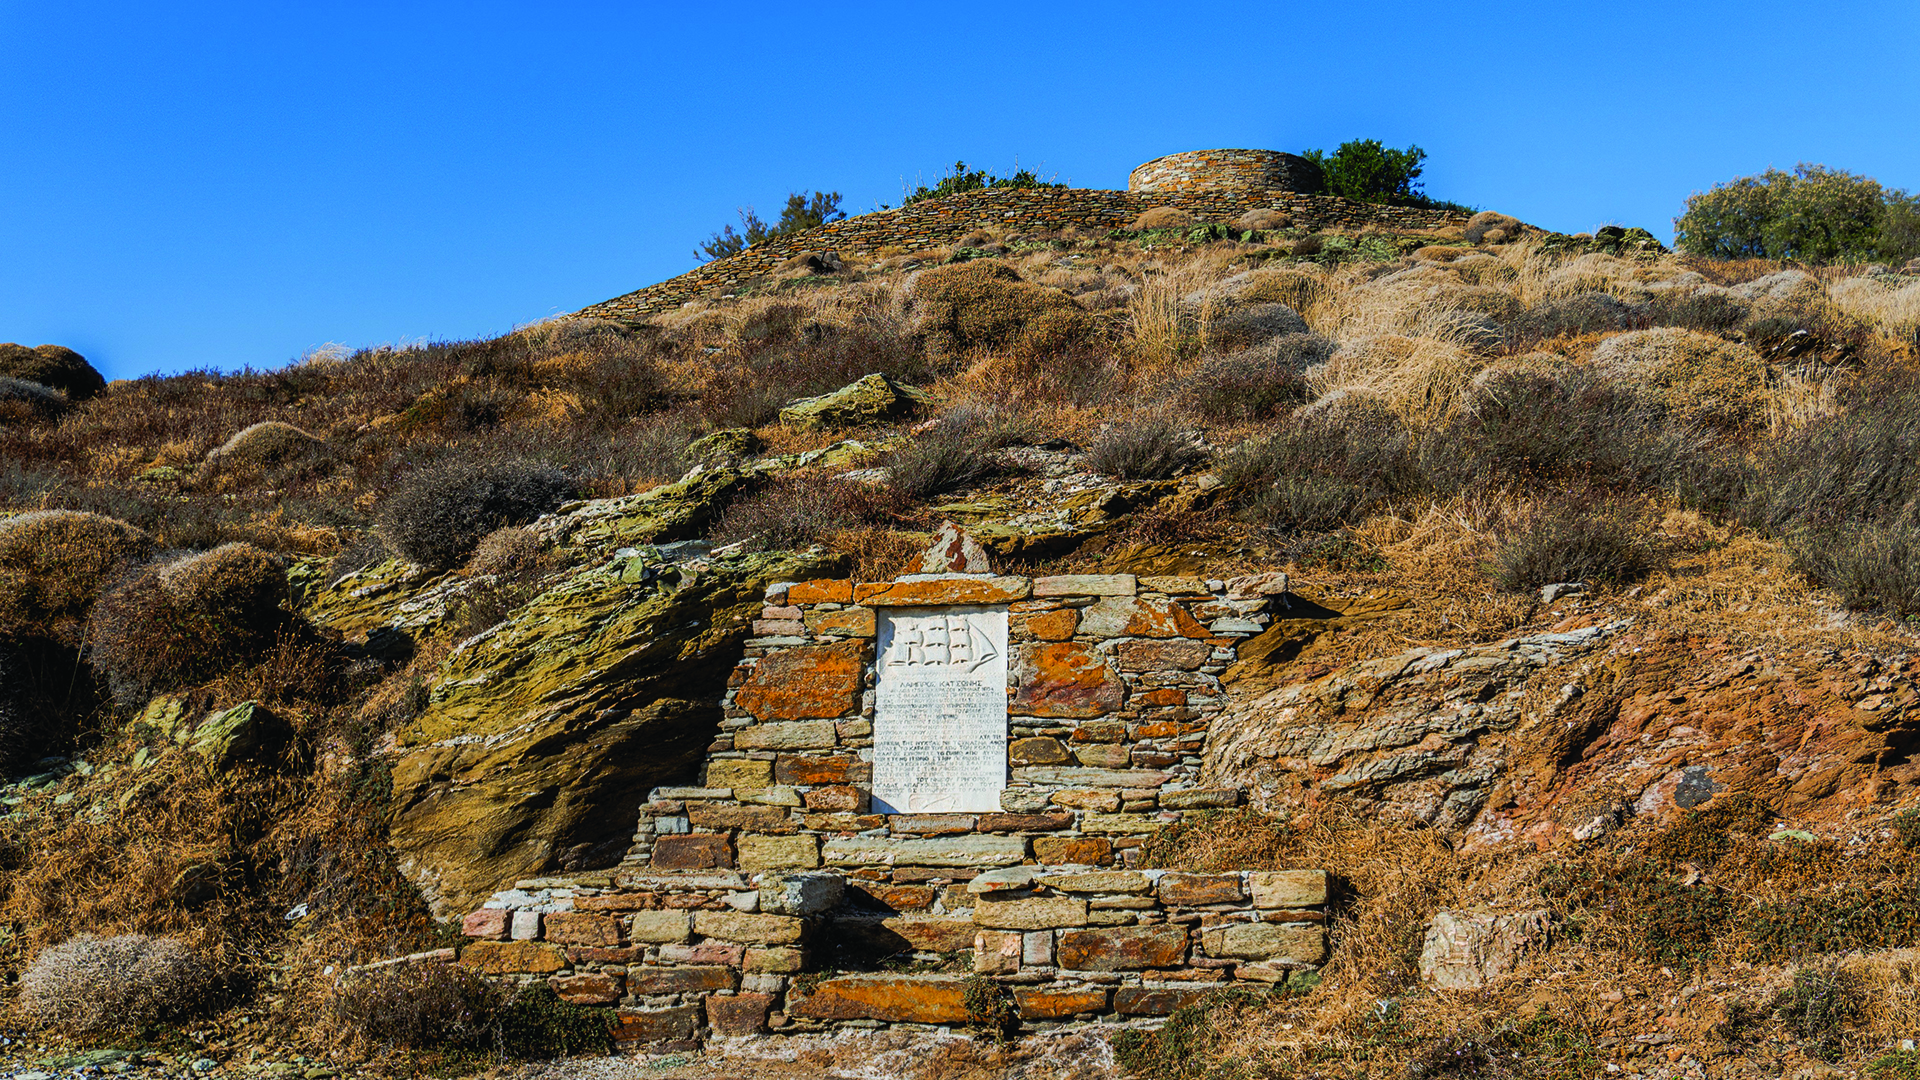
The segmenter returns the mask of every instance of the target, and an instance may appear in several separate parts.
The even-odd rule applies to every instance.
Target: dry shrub
[[[1264,441],[1241,447],[1223,461],[1218,473],[1252,522],[1282,533],[1317,532],[1355,523],[1392,500],[1419,490],[1424,482],[1416,467],[1410,434],[1402,421],[1380,401],[1358,395],[1344,394],[1296,413]]]
[[[1665,552],[1653,536],[1652,522],[1644,508],[1632,504],[1577,495],[1549,500],[1521,517],[1493,554],[1492,573],[1503,588],[1520,594],[1550,584],[1576,581],[1610,588],[1639,581],[1665,564]]]
[[[1676,418],[1726,432],[1752,430],[1765,420],[1768,413],[1766,364],[1752,349],[1688,330],[1665,328],[1624,333],[1607,339],[1594,351],[1591,362],[1596,369],[1648,393]]]
[[[1136,296],[1126,309],[1129,351],[1136,364],[1148,371],[1164,371],[1205,348],[1212,319],[1236,302],[1224,292],[1212,268],[1199,261],[1191,261],[1172,268],[1146,273]]]
[[[282,638],[303,636],[304,623],[292,614],[290,590],[281,560],[248,544],[236,543],[150,568],[103,596],[94,609],[89,631],[94,667],[106,673],[119,697],[131,704],[157,691],[191,685],[264,657]]]
[[[782,476],[762,490],[729,506],[719,517],[709,537],[717,545],[745,544],[749,550],[791,550],[812,547],[843,531],[884,524],[891,516],[893,496],[887,489],[817,473],[801,473]]]
[[[977,484],[1005,471],[1005,463],[994,453],[1006,446],[1035,441],[1039,434],[1032,423],[1020,414],[996,409],[966,408],[951,411],[936,424],[909,437],[882,460],[888,471],[887,485],[901,503],[918,502]]]
[[[1455,245],[1425,245],[1414,250],[1412,257],[1418,260],[1436,262],[1450,262],[1473,252],[1472,248]]]
[[[1609,293],[1592,291],[1551,299],[1526,311],[1506,327],[1506,338],[1511,347],[1524,347],[1540,341],[1561,336],[1613,332],[1644,327],[1651,321],[1650,311],[1639,305],[1629,305]]]
[[[1128,228],[1137,231],[1148,231],[1173,229],[1186,230],[1197,224],[1197,219],[1190,213],[1177,207],[1163,206],[1148,209],[1136,216]]]
[[[336,984],[326,1006],[328,1021],[355,1042],[362,1053],[374,1050],[402,1050],[421,1051],[483,1047],[489,1040],[491,1022],[499,1004],[499,992],[482,977],[457,964],[429,963],[396,965],[348,976]]]
[[[1211,421],[1240,421],[1268,418],[1305,401],[1308,394],[1305,375],[1309,369],[1326,361],[1336,349],[1332,342],[1311,333],[1289,333],[1228,356],[1208,358],[1177,385],[1182,406],[1198,417]]]
[[[1228,280],[1224,285],[1234,300],[1243,304],[1280,303],[1300,312],[1307,312],[1330,292],[1330,285],[1323,275],[1305,269],[1277,268],[1252,271]]]
[[[1470,218],[1465,228],[1464,236],[1467,241],[1477,245],[1483,243],[1496,243],[1509,239],[1517,239],[1521,224],[1517,218],[1491,211],[1481,211]],[[1498,237],[1490,236],[1497,230],[1501,233]]]
[[[1294,309],[1283,304],[1263,302],[1232,309],[1214,317],[1208,330],[1209,343],[1215,347],[1230,350],[1249,348],[1281,335],[1307,333],[1307,324]]]
[[[1233,221],[1234,228],[1250,231],[1269,231],[1287,228],[1292,224],[1291,218],[1284,212],[1273,208],[1257,208],[1246,211]]]
[[[1717,335],[1730,334],[1748,318],[1751,309],[1747,302],[1724,289],[1711,286],[1690,288],[1672,288],[1656,290],[1650,294],[1649,302],[1653,323],[1659,326],[1673,327]]]
[[[1113,424],[1102,433],[1089,448],[1085,460],[1085,467],[1094,472],[1125,480],[1155,480],[1171,478],[1206,461],[1207,451],[1195,442],[1192,432],[1170,418],[1159,416],[1150,417]]]
[[[106,387],[105,379],[78,353],[59,345],[43,345],[33,348],[11,343],[0,343],[0,375],[40,384],[63,392],[71,401],[80,402],[100,394]]]
[[[410,478],[383,503],[375,516],[380,533],[397,554],[424,566],[443,569],[459,565],[487,533],[503,527],[527,523],[559,505],[574,492],[574,484],[562,470],[524,459],[475,462],[455,460],[422,470]]]
[[[188,1017],[209,1005],[214,981],[211,967],[180,939],[129,934],[107,938],[83,933],[42,952],[20,981],[20,1003],[40,1022],[72,1034],[132,1033],[158,1022]]]
[[[1093,318],[1066,293],[1024,281],[1011,267],[998,261],[978,260],[924,270],[911,279],[905,299],[934,362],[951,369],[971,353],[987,350],[1037,356],[1071,350],[1086,341],[1094,331]]]
[[[1429,429],[1441,425],[1450,416],[1482,364],[1472,351],[1443,327],[1434,329],[1434,336],[1392,334],[1348,340],[1325,363],[1307,372],[1306,381],[1316,395],[1323,397],[1339,392],[1378,398],[1414,428]]]
[[[324,442],[306,431],[282,421],[264,421],[241,430],[207,455],[207,463],[210,468],[256,472],[302,463],[325,452]]]
[[[1843,279],[1830,286],[1827,292],[1833,303],[1843,311],[1868,321],[1881,333],[1896,340],[1912,343],[1916,349],[1920,349],[1920,281],[1898,286],[1891,284],[1887,278],[1856,278]]]
[[[131,565],[148,556],[155,547],[151,536],[127,524],[98,514],[60,510],[30,512],[0,521],[0,627],[10,626],[77,644],[80,628],[104,586]]]
[[[0,424],[12,423],[21,424],[41,422],[55,419],[67,409],[69,403],[66,394],[36,382],[10,376],[0,376]]]
[[[521,526],[510,526],[490,532],[477,544],[466,565],[470,574],[515,577],[536,574],[546,567],[545,544],[538,535]]]

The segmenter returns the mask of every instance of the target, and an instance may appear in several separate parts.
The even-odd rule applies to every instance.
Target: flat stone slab
[[[819,982],[808,995],[791,994],[785,1008],[790,1016],[808,1019],[835,1020],[874,1020],[893,1023],[952,1024],[968,1020],[964,981],[958,977],[937,975],[905,976],[843,976]]]
[[[954,867],[1008,866],[1020,864],[1026,856],[1026,838],[988,835],[914,839],[896,839],[884,837],[858,837],[829,840],[822,849],[826,864],[832,866],[859,866],[864,865]]]
[[[955,577],[896,582],[865,583],[854,586],[854,603],[872,607],[976,605],[1004,604],[1027,598],[1033,588],[1027,578],[998,576],[994,577]]]

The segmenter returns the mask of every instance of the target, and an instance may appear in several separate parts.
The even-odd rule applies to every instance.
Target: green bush
[[[1801,163],[1790,173],[1772,168],[1761,174],[1737,178],[1690,197],[1682,215],[1675,220],[1677,246],[1688,252],[1720,258],[1752,258],[1791,259],[1817,263],[1878,258],[1900,261],[1920,256],[1920,198],[1899,190],[1885,188],[1871,178],[1818,164]]]
[[[903,206],[929,198],[982,190],[1018,188],[1065,188],[1067,184],[1042,181],[1032,171],[1016,167],[1012,174],[1002,177],[981,169],[969,170],[964,161],[956,161],[951,171],[929,188],[923,184],[903,193]]]
[[[714,234],[696,250],[695,257],[703,262],[736,254],[770,238],[817,227],[828,222],[842,219],[847,215],[840,209],[841,193],[813,191],[810,196],[795,192],[789,194],[780,216],[772,226],[767,225],[750,206],[739,210],[743,230],[737,233],[731,224]]]
[[[84,401],[102,392],[106,384],[101,374],[78,353],[59,345],[43,345],[33,348],[11,343],[0,343],[0,375],[40,384],[64,392],[72,402]]]
[[[1528,592],[1552,583],[1577,582],[1614,586],[1640,580],[1663,564],[1663,553],[1651,535],[1651,524],[1642,511],[1627,505],[1571,496],[1549,504],[1507,532],[1494,554],[1492,570],[1499,585],[1512,592]]]
[[[1088,449],[1085,463],[1088,470],[1122,480],[1147,480],[1168,479],[1205,461],[1206,451],[1194,442],[1189,430],[1165,417],[1151,417],[1145,419],[1114,424],[1099,436]]]
[[[1362,202],[1466,211],[1467,207],[1430,198],[1423,193],[1420,179],[1427,154],[1415,144],[1403,150],[1388,148],[1378,139],[1344,141],[1332,154],[1318,149],[1305,151],[1303,156],[1321,167],[1326,193]]]
[[[1836,967],[1803,967],[1795,971],[1792,986],[1781,994],[1775,1004],[1775,1011],[1801,1040],[1812,1047],[1815,1056],[1834,1061],[1841,1053],[1847,1029],[1858,1022],[1864,1004],[1861,991],[1855,980]]]
[[[375,521],[380,532],[395,553],[424,566],[445,570],[461,564],[484,536],[498,528],[530,522],[558,506],[574,493],[574,484],[561,470],[522,458],[478,463],[454,461],[421,470],[399,487],[378,510]]]

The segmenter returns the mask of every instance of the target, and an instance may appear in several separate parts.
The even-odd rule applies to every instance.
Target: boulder
[[[764,449],[764,441],[749,428],[729,428],[715,431],[691,443],[686,450],[686,455],[690,460],[703,462],[716,460],[737,461]]]
[[[974,573],[993,573],[990,555],[969,532],[950,521],[945,521],[936,532],[934,540],[911,572],[922,574]]]
[[[718,702],[768,583],[843,575],[843,558],[764,553],[715,559],[702,570],[651,577],[627,574],[624,561],[583,571],[529,603],[493,631],[462,644],[437,671],[425,710],[397,736],[399,753],[394,770],[392,842],[405,872],[439,913],[470,910],[502,883],[554,871],[612,866],[626,853],[640,804],[653,786],[690,781],[719,721]]]
[[[883,374],[873,373],[837,391],[792,402],[779,411],[781,424],[802,429],[832,430],[882,422],[915,414],[926,402],[926,395],[916,388],[897,383]]]
[[[267,758],[285,748],[293,738],[293,730],[285,720],[256,702],[247,702],[232,708],[212,714],[190,730],[181,733],[186,748],[202,757],[210,767],[218,771],[228,770],[243,761]]]
[[[1550,913],[1542,909],[1507,915],[1446,911],[1437,912],[1427,930],[1420,959],[1420,974],[1425,985],[1445,989],[1479,989],[1513,972],[1526,954],[1549,944]]]

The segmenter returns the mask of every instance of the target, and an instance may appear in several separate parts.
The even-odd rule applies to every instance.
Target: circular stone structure
[[[1267,191],[1273,190],[1313,194],[1324,190],[1324,180],[1320,168],[1305,157],[1277,151],[1250,149],[1219,149],[1182,152],[1159,157],[1137,167],[1129,176],[1128,191],[1141,193],[1228,190]]]

